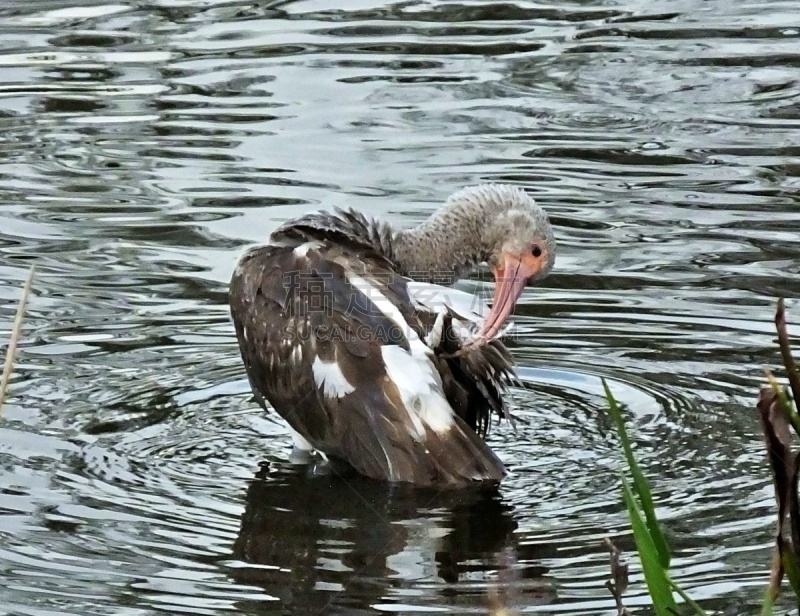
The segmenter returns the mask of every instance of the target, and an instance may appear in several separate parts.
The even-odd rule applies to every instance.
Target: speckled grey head
[[[453,194],[448,200],[445,210],[457,211],[470,210],[480,212],[479,224],[476,230],[485,259],[494,270],[503,269],[506,257],[510,256],[520,261],[523,266],[521,272],[530,271],[529,280],[540,279],[547,275],[554,265],[556,254],[556,244],[553,230],[546,212],[523,190],[515,186],[503,184],[484,184],[465,188]]]
[[[527,284],[547,275],[555,264],[556,246],[553,230],[546,213],[527,193],[515,186],[500,184],[484,184],[463,189],[452,195],[443,210],[448,215],[461,221],[460,230],[464,234],[464,225],[474,225],[471,234],[479,252],[492,269],[496,282],[491,311],[480,333],[484,339],[492,339],[502,327]]]

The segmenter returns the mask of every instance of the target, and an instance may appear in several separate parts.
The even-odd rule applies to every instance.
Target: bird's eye
[[[542,254],[542,250],[540,246],[538,245],[534,245],[531,250],[533,257],[537,258],[541,256]]]

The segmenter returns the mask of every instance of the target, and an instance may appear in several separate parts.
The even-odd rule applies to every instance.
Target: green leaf
[[[796,600],[800,603],[800,567],[798,565],[796,556],[790,552],[791,548],[786,545],[784,542],[781,549],[781,561],[786,575],[795,594]]]
[[[707,616],[706,612],[675,582],[667,572],[665,572],[671,587],[674,591],[678,593],[688,606],[690,606],[696,615],[697,616]]]
[[[648,484],[635,459],[620,409],[604,378],[602,381],[611,414],[615,424],[627,461],[633,479],[634,489],[640,498],[642,507],[647,523],[647,527],[658,556],[658,560],[664,570],[669,569],[670,559],[669,548],[661,530],[655,511],[652,496]]]
[[[657,616],[674,616],[677,608],[672,592],[669,579],[659,560],[659,553],[646,526],[627,481],[621,474],[624,498],[628,510],[634,537],[648,590]]]
[[[772,597],[771,591],[768,589],[765,593],[764,602],[761,611],[760,616],[773,616],[773,609],[774,603]]]

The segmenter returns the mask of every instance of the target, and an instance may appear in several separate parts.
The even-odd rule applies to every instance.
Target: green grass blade
[[[800,567],[795,556],[788,551],[792,548],[787,548],[782,551],[781,560],[786,575],[794,592],[797,603],[800,603]]]
[[[628,510],[634,537],[648,590],[657,616],[674,616],[677,608],[671,589],[670,582],[665,570],[660,563],[658,551],[646,526],[627,481],[623,475],[621,475],[624,498]]]
[[[707,616],[707,613],[675,582],[667,572],[664,572],[669,582],[672,589],[684,600],[687,605],[691,607],[696,616]]]
[[[647,522],[646,528],[648,529],[657,552],[659,562],[664,570],[669,569],[670,559],[669,548],[661,530],[655,511],[649,486],[635,459],[620,409],[604,378],[602,381],[610,411],[618,433],[633,480],[634,488],[640,499],[642,508]]]
[[[773,610],[774,604],[771,591],[768,589],[765,593],[764,601],[761,609],[760,616],[773,616]]]

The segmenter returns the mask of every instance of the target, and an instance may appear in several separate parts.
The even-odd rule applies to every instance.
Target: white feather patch
[[[381,351],[387,374],[398,390],[411,419],[420,437],[424,436],[424,423],[437,432],[445,432],[453,426],[453,411],[442,392],[440,378],[429,358],[425,355],[409,352],[397,345],[384,345]]]
[[[294,255],[299,258],[303,258],[307,256],[308,252],[313,249],[317,249],[323,246],[320,242],[313,241],[311,242],[307,242],[296,247],[293,251]]]
[[[301,451],[310,452],[314,450],[314,447],[300,434],[290,427],[289,429],[295,447]]]
[[[369,281],[357,275],[352,274],[348,274],[348,279],[352,286],[359,290],[362,294],[378,308],[382,314],[394,322],[407,338],[413,351],[415,345],[425,348],[425,345],[421,341],[414,330],[408,324],[403,317],[399,309],[383,294],[381,290]]]
[[[407,281],[407,287],[412,300],[418,308],[424,308],[442,314],[449,308],[463,318],[481,326],[489,313],[489,307],[477,292],[469,293],[452,288],[425,282]]]
[[[408,280],[407,285],[412,301],[418,309],[426,309],[437,313],[437,319],[426,341],[431,347],[435,347],[441,339],[443,321],[439,318],[449,310],[459,318],[454,318],[454,327],[458,328],[459,337],[465,343],[475,340],[475,333],[481,329],[490,312],[489,306],[477,292],[469,293],[452,288],[430,283]],[[508,320],[495,336],[497,338],[507,335],[513,327],[513,321]]]
[[[441,341],[444,326],[445,314],[444,312],[439,312],[432,327],[425,339],[426,344],[430,347],[433,348],[437,347]]]
[[[351,284],[365,295],[385,316],[393,321],[404,333],[409,342],[410,352],[397,345],[382,345],[381,351],[387,374],[397,387],[407,411],[421,439],[424,434],[423,422],[436,432],[443,432],[450,429],[453,424],[453,411],[443,394],[441,380],[431,360],[432,351],[420,339],[414,330],[408,325],[399,309],[374,285],[364,278],[350,274],[348,278]]]
[[[336,361],[324,361],[316,356],[312,365],[313,376],[317,387],[322,389],[324,395],[330,398],[340,398],[351,393],[356,389],[347,380]]]

